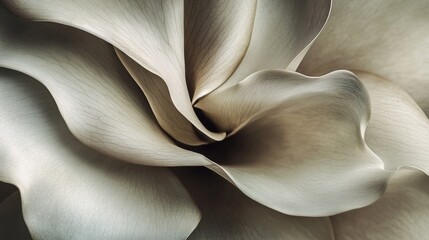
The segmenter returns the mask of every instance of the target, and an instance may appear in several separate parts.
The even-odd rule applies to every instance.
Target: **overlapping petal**
[[[427,115],[429,112],[429,83],[428,79],[429,71],[429,23],[429,2],[425,0],[417,0],[412,2],[397,0],[354,1],[342,0],[336,0],[333,5],[332,14],[326,26],[306,56],[298,71],[305,74],[318,75],[337,69],[350,69],[361,70],[377,74],[396,83],[410,94]]]
[[[222,94],[216,95],[203,111],[212,112],[208,106],[224,110],[219,115],[219,119],[230,116],[241,118],[246,122],[241,128],[223,142],[214,144],[202,150],[209,158],[220,165],[233,183],[251,198],[271,208],[287,214],[305,216],[325,216],[368,205],[379,198],[391,173],[384,170],[382,161],[365,145],[363,137],[369,116],[369,101],[366,91],[355,75],[345,71],[335,72],[320,78],[306,78],[300,74],[283,71],[266,71],[253,76]],[[243,109],[242,114],[234,112],[237,109]],[[226,102],[236,105],[230,108]],[[293,93],[287,94],[288,87]],[[247,120],[241,116],[251,117]]]
[[[238,67],[233,74],[220,88],[223,89],[231,86],[241,81],[251,74],[258,71],[266,69],[284,69],[295,70],[303,55],[301,52],[305,52],[308,46],[312,43],[323,27],[329,15],[331,6],[331,0],[314,1],[300,0],[274,0],[272,1],[260,0],[257,4],[255,19],[249,46],[243,59]]]
[[[221,140],[226,135],[221,133],[214,133],[206,129],[200,121],[193,110],[188,92],[185,75],[184,38],[184,0],[173,0],[161,1],[157,0],[143,1],[127,1],[103,0],[89,1],[83,0],[62,2],[48,0],[26,1],[14,1],[4,0],[12,9],[35,20],[50,21],[75,27],[93,34],[110,43],[129,56],[139,64],[165,81],[174,105],[200,132],[210,139]]]
[[[9,182],[18,186],[22,195],[24,217],[33,238],[40,239],[185,239],[197,225],[200,219],[200,214],[186,190],[176,177],[166,168],[145,167],[122,162],[104,156],[85,146],[72,136],[62,119],[48,91],[35,80],[18,73],[2,70],[0,81],[0,130],[2,134],[0,138],[0,172],[1,180]]]
[[[370,147],[383,161],[386,169],[395,170],[402,166],[409,166],[417,168],[429,175],[429,121],[425,114],[409,95],[402,89],[391,82],[378,76],[372,74],[356,71],[357,74],[368,90],[371,101],[371,107],[372,113],[365,136],[366,141]]]
[[[367,239],[380,240],[389,239],[393,240],[412,239],[425,239],[429,233],[427,226],[429,219],[429,177],[420,171],[414,170],[400,170],[393,178],[387,187],[387,191],[381,199],[373,205],[334,216],[332,218],[336,239],[341,240],[354,240]]]
[[[309,218],[288,216],[270,209],[251,200],[229,183],[203,168],[197,168],[195,169],[182,169],[177,171],[182,181],[190,192],[202,212],[202,220],[189,239],[284,239],[329,240],[333,239],[333,234],[329,218]]]
[[[202,165],[206,161],[174,145],[159,127],[142,93],[117,58],[116,53],[110,45],[84,32],[63,26],[49,23],[31,23],[23,22],[1,8],[0,37],[0,65],[23,72],[35,78],[44,84],[52,94],[68,126],[74,135],[86,144],[102,152],[127,161],[143,164],[162,166],[181,165]]]
[[[236,1],[232,0],[185,0],[185,49],[186,77],[189,89],[193,102],[202,96],[208,94],[223,83],[234,71],[241,61],[245,54],[250,42],[253,26],[257,1],[253,0]]]

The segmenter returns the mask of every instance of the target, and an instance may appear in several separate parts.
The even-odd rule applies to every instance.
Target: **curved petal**
[[[333,3],[332,15],[323,31],[307,54],[298,70],[304,74],[319,75],[337,69],[351,69],[367,71],[379,75],[396,83],[409,93],[426,113],[429,114],[429,82],[428,78],[429,72],[429,50],[428,46],[429,40],[429,2],[425,0],[417,0],[412,2],[397,0],[378,0],[362,2],[358,1],[338,0]]]
[[[290,72],[282,70],[264,70],[251,75],[239,83],[224,90],[215,92],[201,99],[195,106],[203,111],[205,115],[209,118],[218,129],[231,133],[235,132],[245,125],[248,120],[257,114],[285,101],[307,95],[318,94],[334,90],[349,83],[344,79],[355,78],[346,71],[336,71],[320,77],[310,77],[294,72]]]
[[[222,84],[234,71],[244,56],[250,41],[256,9],[256,0],[234,1],[236,0],[185,0],[185,49],[186,77],[189,89],[194,102],[199,98],[209,93]]]
[[[143,91],[161,127],[175,139],[183,143],[190,145],[201,145],[209,142],[200,138],[198,133],[191,123],[182,115],[174,105],[168,90],[167,86],[160,78],[160,77],[148,71],[118,49],[115,49],[118,56],[122,63]]]
[[[112,47],[108,44],[88,34],[68,27],[46,23],[24,23],[0,8],[0,66],[6,67],[23,72],[35,78],[44,84],[52,94],[68,126],[74,135],[86,144],[102,152],[130,162],[152,165],[164,166],[187,165],[201,165],[206,161],[174,145],[159,127],[143,95],[119,61]]]
[[[157,0],[139,1],[96,0],[92,1],[81,0],[62,2],[47,0],[13,1],[5,0],[4,2],[14,10],[35,20],[50,21],[75,27],[93,34],[110,43],[129,56],[139,64],[165,81],[174,105],[197,129],[213,140],[220,140],[224,139],[224,134],[211,132],[204,127],[193,110],[186,83],[185,72],[184,43],[184,4],[182,0],[169,0],[161,1]]]
[[[0,202],[0,239],[26,240],[30,240],[32,239],[24,221],[22,214],[21,201],[19,192],[15,192],[15,193],[5,200]]]
[[[429,234],[427,224],[429,220],[429,177],[419,171],[413,170],[400,170],[393,178],[389,184],[386,192],[382,198],[373,205],[334,216],[332,218],[336,239],[343,240],[349,240],[368,239],[379,240],[390,239],[394,240],[411,239],[425,239]]]
[[[17,185],[22,195],[24,218],[33,237],[39,239],[183,239],[191,233],[200,220],[200,214],[186,190],[176,177],[166,168],[146,167],[127,163],[106,157],[83,145],[72,136],[65,125],[48,91],[37,82],[21,74],[1,71],[0,84],[1,129],[0,144],[1,148],[0,175],[6,177],[7,181]]]
[[[365,136],[365,140],[370,147],[383,161],[386,169],[395,170],[402,166],[409,166],[418,168],[429,175],[429,121],[425,114],[407,93],[402,89],[386,79],[368,73],[360,72],[356,73],[368,90],[370,96],[372,113]]]
[[[256,101],[269,107],[252,116],[242,128],[224,141],[200,150],[224,169],[232,181],[249,197],[271,208],[290,215],[309,216],[326,216],[368,205],[380,197],[391,172],[384,170],[382,161],[368,148],[363,139],[364,132],[369,118],[369,100],[365,89],[354,74],[344,71],[333,73],[321,79],[310,79],[299,81],[290,77],[291,73],[283,71],[283,84],[291,86],[301,83],[301,94],[278,102],[275,98],[283,95],[273,90],[273,95],[265,96],[267,101]],[[250,94],[246,98],[242,96],[228,98],[230,102],[235,99],[241,105],[240,109],[252,108],[246,105],[251,97],[264,97],[255,95],[254,84],[265,83],[266,89],[279,87],[281,81],[261,79],[258,81],[241,84],[243,95]],[[322,91],[312,89],[318,85],[323,86]],[[288,95],[286,91],[282,91],[284,95]],[[224,106],[223,110],[231,109]],[[224,114],[234,114],[228,111]],[[280,70],[274,73],[281,74]]]
[[[202,211],[202,220],[198,226],[188,239],[297,239],[332,240],[333,236],[331,224],[329,218],[315,218],[295,217],[279,213],[255,202],[247,197],[237,189],[223,179],[206,169],[202,168],[189,168],[177,170],[178,175],[190,192],[199,207]]]
[[[223,89],[237,83],[253,73],[265,69],[285,69],[294,70],[300,60],[295,58],[301,56],[301,52],[305,50],[309,46],[319,33],[327,20],[331,6],[331,0],[312,1],[306,0],[276,0],[268,1],[263,0],[258,1],[252,35],[248,49],[242,61],[233,74],[220,88]]]

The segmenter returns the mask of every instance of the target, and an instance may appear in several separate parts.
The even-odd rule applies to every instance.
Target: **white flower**
[[[0,230],[0,237],[7,239],[102,239],[290,239],[424,239],[429,233],[425,225],[429,220],[429,122],[424,112],[429,113],[428,83],[429,45],[429,1],[419,0],[413,2],[378,0],[364,2],[340,0],[334,2],[331,10],[331,0],[241,0],[150,0],[134,1],[94,0],[55,1],[49,0],[2,0],[0,9],[0,182]],[[5,183],[17,185],[19,192]]]

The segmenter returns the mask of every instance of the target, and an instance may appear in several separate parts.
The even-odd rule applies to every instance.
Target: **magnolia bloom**
[[[429,207],[429,95],[429,1],[374,0],[370,1],[322,0],[173,0],[117,1],[113,0],[73,1],[29,0],[1,0],[0,9],[0,182],[0,239],[9,239],[352,239],[424,239],[428,237]]]

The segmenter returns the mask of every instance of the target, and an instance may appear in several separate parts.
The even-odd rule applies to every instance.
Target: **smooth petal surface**
[[[131,75],[143,91],[160,126],[175,139],[183,143],[190,145],[200,145],[209,142],[200,138],[192,123],[185,118],[174,105],[168,90],[167,86],[160,77],[150,72],[141,66],[121,51],[116,48],[116,52],[121,61]]]
[[[8,13],[3,8],[1,12],[0,33],[0,66],[6,67],[23,72],[35,78],[44,84],[52,94],[69,128],[76,137],[86,144],[100,151],[124,160],[141,164],[164,166],[187,165],[201,165],[204,161],[193,154],[175,146],[159,127],[156,122],[146,100],[138,87],[120,63],[112,47],[108,44],[86,33],[64,26],[47,23],[26,23]]]
[[[318,79],[301,79],[301,95],[275,102],[276,90],[273,94],[272,105],[251,117],[241,129],[221,143],[217,143],[201,151],[223,168],[235,185],[251,198],[273,209],[290,215],[307,216],[326,216],[368,205],[379,198],[391,173],[384,170],[382,161],[368,148],[363,139],[364,132],[369,118],[370,106],[366,91],[354,74],[344,71],[340,71]],[[285,88],[279,88],[280,80],[261,79],[242,84],[239,89],[243,96],[228,98],[229,102],[238,101],[237,106],[241,104],[240,109],[252,108],[247,100],[241,100],[265,96],[269,101],[254,101],[269,106],[271,96],[256,95],[252,85],[266,82],[266,89],[270,86],[284,90],[282,94],[287,95]],[[302,76],[298,74],[292,74],[300,78],[291,78],[289,72],[283,71],[283,84],[294,86]],[[311,91],[317,85],[324,86],[324,91]],[[223,102],[219,101],[225,111],[233,109],[225,106]],[[281,71],[273,71],[269,76],[281,74]],[[225,115],[235,114],[235,112],[225,112]]]
[[[185,0],[185,49],[186,77],[193,102],[202,96],[208,94],[223,83],[234,71],[243,58],[249,44],[253,27],[257,0],[246,0],[242,1],[228,0]]]
[[[237,83],[253,73],[265,69],[284,69],[295,70],[299,59],[293,60],[297,57],[300,58],[301,54],[312,42],[320,32],[328,17],[331,6],[331,0],[312,1],[306,0],[258,0],[252,35],[249,46],[241,63],[233,74],[221,87],[221,89],[225,88]]]
[[[24,218],[34,239],[185,239],[197,225],[200,219],[200,214],[186,190],[176,177],[168,169],[134,165],[106,157],[85,146],[72,136],[61,117],[55,104],[48,91],[35,80],[18,73],[1,71],[0,86],[0,130],[2,134],[0,138],[1,153],[0,172],[1,180],[10,182],[18,186],[22,196]]]
[[[409,166],[417,168],[429,174],[429,121],[425,114],[409,95],[402,89],[386,79],[368,73],[360,72],[356,72],[368,90],[370,96],[372,113],[366,133],[365,140],[370,147],[383,161],[386,169],[395,170],[402,166]]]
[[[204,127],[193,110],[188,92],[185,75],[184,38],[184,2],[180,0],[171,0],[161,1],[157,0],[141,1],[131,1],[101,0],[90,1],[82,0],[62,2],[47,0],[33,0],[13,1],[5,0],[4,2],[12,9],[32,19],[59,23],[75,27],[93,34],[110,43],[129,56],[144,68],[161,77],[165,82],[174,105],[196,128],[209,138],[215,140],[222,140],[226,134],[211,132]]]
[[[339,88],[348,84],[346,79],[355,77],[346,71],[339,71],[333,72],[321,77],[309,77],[298,73],[281,70],[264,70],[251,75],[241,82],[222,91],[215,92],[201,99],[195,106],[203,111],[208,118],[212,120],[214,125],[222,131],[232,133],[237,131],[242,127],[255,115],[285,101],[292,100],[295,98],[315,94],[322,94],[325,92],[334,91]]]
[[[279,213],[255,202],[247,197],[232,185],[223,179],[203,168],[180,170],[179,175],[182,181],[188,189],[202,211],[202,220],[198,226],[188,239],[263,239],[279,239],[333,240],[333,234],[331,224],[328,218],[313,218],[295,217]]]
[[[361,70],[373,73],[395,82],[409,93],[425,112],[429,115],[429,67],[429,13],[429,1],[423,0],[417,0],[412,2],[397,0],[351,1],[344,0],[336,0],[333,5],[332,14],[326,26],[304,59],[298,71],[311,75],[319,75],[337,69],[348,69]]]
[[[374,204],[364,208],[351,211],[332,217],[336,240],[358,240],[362,239],[379,240],[391,239],[392,240],[415,239],[425,239],[429,234],[427,224],[429,220],[429,177],[421,172],[416,170],[400,170],[393,178],[389,184],[386,192],[382,198]]]
[[[21,201],[19,192],[16,192],[8,198],[3,201],[0,201],[0,239],[26,240],[30,240],[32,239],[24,221],[22,214]]]

